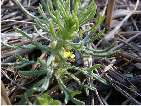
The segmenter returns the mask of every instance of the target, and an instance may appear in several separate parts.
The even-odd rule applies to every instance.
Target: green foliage
[[[95,0],[92,0],[91,4],[86,8],[84,10],[80,11],[79,16],[79,18],[80,26],[84,24],[93,19],[94,19],[94,18],[96,14],[96,5],[94,1]],[[76,0],[76,1],[77,1],[78,0]]]
[[[67,88],[64,84],[60,77],[56,75],[57,80],[60,87],[61,88],[65,95],[65,103],[67,104],[69,100],[78,105],[84,105],[85,103],[75,98],[73,97],[76,96],[76,95],[82,93],[79,91],[73,91]]]
[[[80,105],[85,104],[84,102],[79,100],[74,97],[82,92],[78,91],[74,91],[70,89],[65,85],[67,83],[64,81],[72,79],[76,81],[80,86],[82,86],[87,89],[93,90],[97,89],[93,86],[89,86],[89,84],[82,84],[79,78],[75,75],[76,73],[71,73],[67,70],[70,68],[77,71],[77,73],[85,74],[85,78],[90,78],[94,80],[97,80],[102,83],[107,84],[108,84],[105,79],[104,79],[99,75],[95,73],[97,69],[101,67],[101,65],[95,65],[91,67],[82,68],[73,66],[69,61],[68,63],[69,58],[65,58],[64,53],[65,55],[66,51],[75,50],[79,52],[83,56],[88,56],[105,57],[110,56],[114,53],[110,48],[103,50],[98,50],[88,46],[88,44],[91,45],[94,40],[99,39],[100,39],[102,34],[97,34],[96,32],[102,23],[105,17],[97,15],[99,17],[95,18],[96,12],[96,5],[94,1],[94,0],[84,9],[80,9],[81,1],[82,0],[74,0],[73,6],[72,8],[70,4],[71,0],[42,0],[42,4],[39,6],[38,11],[40,15],[39,16],[31,17],[34,19],[36,30],[41,29],[48,34],[48,38],[50,39],[50,43],[47,47],[47,45],[43,45],[39,42],[38,41],[34,41],[28,34],[24,32],[19,29],[15,29],[29,40],[31,40],[34,47],[38,48],[49,55],[47,61],[39,60],[37,61],[40,65],[39,69],[33,70],[22,70],[18,72],[24,76],[34,77],[38,77],[43,76],[39,85],[41,86],[34,87],[31,89],[33,92],[33,88],[35,88],[34,91],[38,91],[42,92],[47,91],[51,80],[54,78],[56,78],[58,85],[63,92],[65,96],[65,100],[64,101],[67,105],[68,101],[70,101],[76,104]],[[54,104],[60,104],[60,102],[52,99],[47,93],[46,93],[37,98],[37,99],[39,103],[45,105],[45,104],[49,105]],[[88,21],[95,19],[97,23],[88,30],[83,33],[80,34],[80,27],[86,24],[90,22]],[[81,36],[81,34],[84,36],[85,32],[87,34],[86,37],[88,37],[88,43],[83,40]],[[78,38],[81,39],[77,41],[77,43],[73,41]],[[96,33],[96,36],[92,35]],[[26,13],[27,11],[22,10]],[[48,13],[49,16],[45,15]]]
[[[48,92],[44,93],[40,96],[37,98],[37,104],[40,105],[61,105],[61,102],[59,100],[55,100],[50,96],[46,93]]]
[[[22,60],[22,62],[14,67],[18,68],[17,69],[24,67],[28,65],[35,64],[37,62],[31,61],[27,60],[29,61],[25,60],[27,61],[23,60]]]
[[[103,84],[107,84],[107,81],[105,79],[101,78],[102,77],[98,75],[93,73],[94,72],[82,71],[83,74],[87,76],[95,79],[103,83]]]

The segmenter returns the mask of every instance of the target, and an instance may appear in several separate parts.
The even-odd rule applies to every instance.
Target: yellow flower
[[[75,55],[73,54],[74,53],[69,50],[65,50],[64,53],[64,58],[70,59],[70,60],[74,61],[75,59]]]

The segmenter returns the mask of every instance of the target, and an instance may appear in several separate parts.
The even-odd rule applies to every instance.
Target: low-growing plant
[[[34,20],[36,32],[40,29],[48,34],[43,37],[50,41],[49,45],[46,45],[40,42],[36,41],[25,32],[17,28],[16,30],[23,35],[27,39],[32,41],[32,44],[28,45],[29,46],[24,48],[28,49],[35,48],[41,49],[42,53],[47,53],[48,57],[47,61],[38,59],[37,62],[41,66],[37,69],[27,70],[20,70],[19,73],[24,76],[33,77],[42,77],[40,81],[33,86],[32,88],[27,90],[22,98],[27,98],[25,99],[27,102],[28,97],[32,96],[33,93],[38,91],[42,93],[44,92],[48,93],[48,89],[50,85],[50,82],[55,78],[58,83],[58,85],[61,91],[63,91],[65,97],[64,101],[66,105],[70,101],[76,104],[85,104],[84,101],[81,101],[74,97],[80,93],[81,95],[81,91],[71,89],[71,88],[67,87],[67,82],[72,79],[77,82],[79,86],[83,87],[85,89],[95,90],[95,87],[89,84],[84,84],[80,79],[79,74],[85,75],[85,78],[90,78],[93,80],[97,80],[102,83],[107,84],[106,80],[94,72],[101,66],[97,64],[93,66],[83,67],[73,64],[71,64],[78,60],[75,54],[76,50],[83,58],[91,56],[100,57],[104,57],[111,56],[114,52],[110,50],[110,48],[102,50],[92,49],[92,42],[97,39],[101,38],[101,34],[95,33],[102,23],[105,18],[96,13],[96,5],[94,0],[91,1],[89,5],[84,8],[80,8],[81,6],[81,0],[42,0],[42,4],[38,7],[39,16],[35,16],[31,15],[28,11],[24,9],[18,0],[15,0],[16,2],[22,9],[26,14],[31,16]],[[96,23],[87,30],[80,28],[90,21],[95,19]],[[43,102],[49,98],[53,103],[54,100],[49,96],[42,96],[37,99],[39,103]],[[55,103],[60,103],[56,100]],[[43,97],[45,97],[44,101]]]

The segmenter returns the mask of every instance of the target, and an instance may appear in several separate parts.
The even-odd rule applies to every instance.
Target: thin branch
[[[7,22],[14,22],[18,23],[31,24],[36,24],[32,22],[22,21],[12,20],[8,19],[6,20],[2,20],[1,24],[2,23]]]
[[[141,35],[141,32],[137,33],[137,34],[133,36],[128,39],[126,39],[128,40],[124,42],[128,43],[132,41],[136,38]],[[111,49],[112,50],[114,51],[115,50],[122,47],[123,45],[124,47],[124,43],[122,43],[117,46]]]

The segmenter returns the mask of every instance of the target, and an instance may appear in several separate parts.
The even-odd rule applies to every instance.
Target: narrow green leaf
[[[19,72],[22,76],[31,77],[38,77],[42,75],[46,75],[47,72],[43,70],[44,71],[39,70],[41,71],[37,70],[32,70],[28,71],[19,71]]]
[[[61,102],[58,100],[53,99],[51,96],[49,96],[47,92],[45,93],[44,93],[40,96],[38,97],[36,103],[40,105],[61,105]]]
[[[53,40],[56,36],[56,34],[54,30],[54,24],[51,18],[50,20],[50,33],[52,34]]]
[[[65,103],[67,104],[69,100],[78,105],[82,104],[81,105],[83,104],[84,106],[84,102],[81,101],[76,99],[76,98],[73,97],[76,96],[76,95],[82,93],[79,91],[73,91],[67,88],[64,84],[62,80],[56,75],[57,80],[60,87],[64,93],[65,95]]]
[[[15,28],[17,32],[18,32],[24,36],[26,38],[32,40],[32,38],[26,33],[20,29],[19,28]]]
[[[85,75],[95,79],[100,82],[107,85],[108,84],[107,81],[98,75],[91,72],[89,72],[85,70],[86,71],[82,70],[84,71],[80,71]]]

